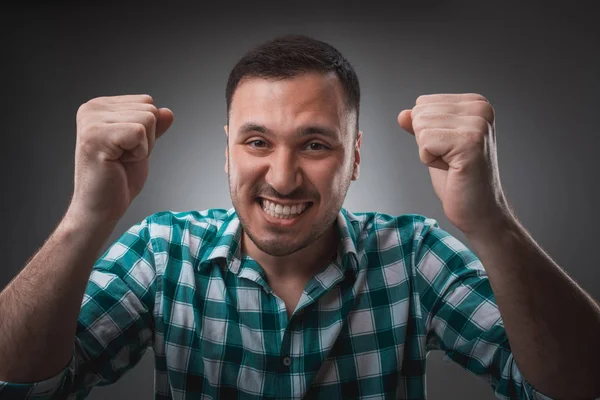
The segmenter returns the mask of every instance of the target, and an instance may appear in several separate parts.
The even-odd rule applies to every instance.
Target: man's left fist
[[[465,234],[475,234],[493,229],[511,215],[501,187],[497,159],[495,136],[495,111],[486,98],[478,94],[435,94],[419,96],[412,110],[403,110],[398,116],[398,122],[401,127],[415,136],[421,161],[428,166],[434,189],[442,203],[445,214],[452,223]]]

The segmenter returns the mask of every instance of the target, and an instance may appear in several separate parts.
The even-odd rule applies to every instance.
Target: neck
[[[263,269],[267,277],[270,282],[281,281],[307,281],[331,262],[337,254],[339,242],[339,235],[336,223],[334,222],[321,237],[307,247],[285,256],[273,256],[260,250],[245,232],[243,232],[242,239],[242,251],[255,260]]]

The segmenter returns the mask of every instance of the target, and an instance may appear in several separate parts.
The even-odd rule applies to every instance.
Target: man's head
[[[260,250],[274,256],[288,255],[313,243],[331,227],[342,205],[351,181],[358,177],[360,158],[360,146],[362,133],[358,131],[358,121],[360,94],[357,76],[350,64],[336,49],[325,43],[304,36],[294,35],[279,38],[261,45],[247,53],[236,65],[230,73],[226,91],[228,123],[225,127],[227,141],[225,170],[228,174],[231,198],[245,233]]]

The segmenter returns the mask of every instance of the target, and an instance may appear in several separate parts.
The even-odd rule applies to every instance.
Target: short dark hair
[[[346,95],[346,106],[349,111],[356,110],[355,139],[358,128],[358,121],[360,101],[360,91],[358,77],[352,66],[337,49],[326,43],[304,35],[291,34],[279,37],[259,45],[249,51],[241,58],[230,72],[226,89],[227,115],[227,124],[229,124],[229,117],[232,100],[235,90],[243,78],[254,77],[269,79],[279,79],[292,78],[302,73],[317,72],[325,74],[335,72],[343,87]]]

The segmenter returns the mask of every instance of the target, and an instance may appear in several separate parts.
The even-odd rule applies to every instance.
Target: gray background
[[[225,83],[230,69],[248,48],[282,33],[303,33],[334,44],[354,65],[360,78],[362,93],[360,127],[363,131],[361,178],[352,184],[344,206],[353,211],[377,211],[395,214],[417,213],[436,218],[442,227],[464,242],[464,236],[449,223],[432,188],[427,168],[420,162],[414,138],[399,128],[395,120],[399,110],[412,107],[420,94],[456,92],[481,92],[495,106],[499,165],[504,190],[518,217],[538,242],[593,298],[600,299],[600,275],[595,254],[599,198],[596,157],[598,147],[599,33],[590,6],[572,1],[567,8],[555,9],[533,5],[500,3],[484,5],[464,2],[362,3],[256,2],[235,3],[230,1],[188,8],[179,3],[140,3],[126,6],[108,2],[96,7],[65,3],[11,7],[2,11],[2,124],[0,154],[2,221],[0,288],[5,286],[39,247],[59,221],[68,204],[72,190],[76,111],[80,104],[95,96],[149,92],[159,105],[172,108],[176,122],[153,151],[150,176],[143,191],[120,222],[107,245],[131,225],[156,211],[231,207],[224,164]],[[459,366],[441,361],[442,354],[429,354],[428,387],[430,398],[494,398],[488,383],[463,371]],[[94,389],[90,398],[153,398],[153,362],[150,350],[140,364],[120,381],[110,387]]]

